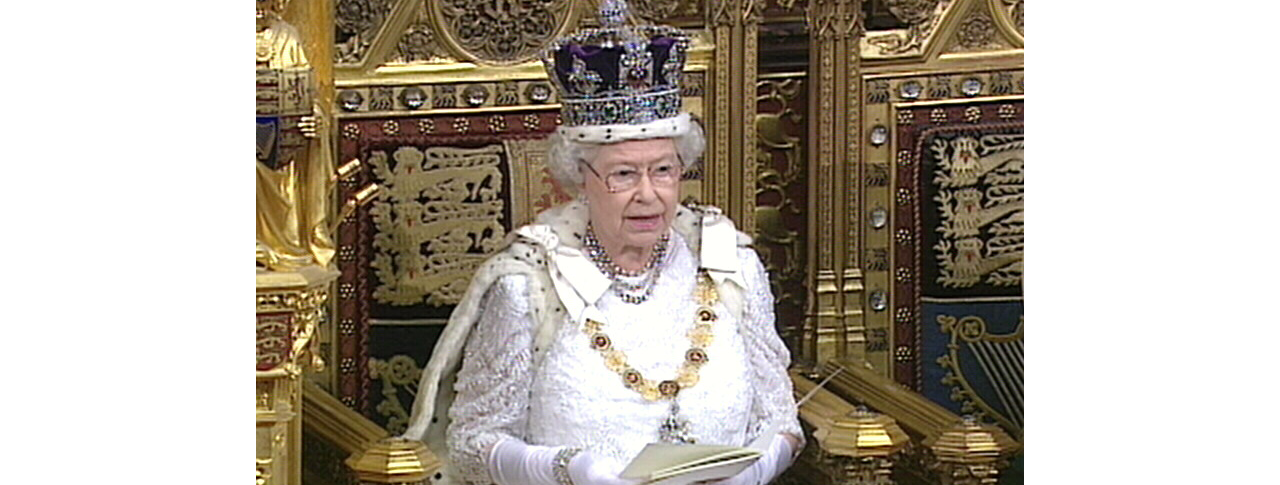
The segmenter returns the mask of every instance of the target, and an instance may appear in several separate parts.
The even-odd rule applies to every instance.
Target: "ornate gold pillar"
[[[859,183],[860,80],[858,39],[861,35],[861,0],[813,0],[807,12],[810,31],[810,78],[814,83],[810,98],[811,120],[809,142],[809,170],[811,175],[808,247],[811,256],[812,291],[801,348],[802,357],[815,363],[833,359],[865,358],[866,332],[862,317],[861,304],[863,285],[859,259],[857,211],[861,194]]]
[[[256,407],[257,411],[257,450],[256,454],[257,484],[262,485],[297,485],[301,483],[301,458],[302,427],[301,416],[301,385],[303,370],[320,370],[324,364],[312,349],[317,329],[322,319],[329,285],[337,276],[337,272],[312,266],[293,272],[261,271],[257,273],[256,311],[257,355]]]
[[[708,6],[707,28],[712,31],[716,48],[711,73],[711,92],[712,108],[709,112],[708,149],[704,157],[704,196],[707,202],[720,206],[739,225],[738,229],[749,234],[755,233],[756,145],[756,93],[758,46],[758,27],[762,17],[763,0],[711,0]]]

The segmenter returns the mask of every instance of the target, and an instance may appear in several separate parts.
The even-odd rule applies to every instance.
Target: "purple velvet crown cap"
[[[678,45],[678,40],[670,36],[659,35],[641,42],[608,46],[596,44],[566,43],[553,54],[555,77],[562,89],[562,97],[603,97],[625,95],[628,90],[650,91],[678,87],[679,73],[664,73],[663,67],[672,57],[672,49]],[[590,84],[575,82],[579,76],[589,76],[588,72],[599,78]],[[676,54],[683,59],[683,52]]]
[[[689,36],[676,27],[627,24],[627,4],[620,0],[605,0],[601,7],[601,28],[582,30],[553,42],[543,56],[543,62],[551,81],[558,91],[562,109],[562,124],[569,126],[592,126],[620,124],[641,124],[678,115],[682,104],[679,94],[682,74],[690,42]]]

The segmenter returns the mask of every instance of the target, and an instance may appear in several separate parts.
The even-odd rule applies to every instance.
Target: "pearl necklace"
[[[588,224],[584,240],[588,256],[605,275],[614,283],[613,288],[616,295],[624,302],[630,304],[640,304],[647,300],[653,293],[660,271],[658,266],[664,261],[668,247],[670,238],[669,233],[664,233],[652,249],[650,258],[643,269],[636,271],[628,271],[618,266],[614,263],[598,240],[591,225]],[[634,277],[644,276],[644,279],[636,283],[629,282],[622,279],[624,277]]]

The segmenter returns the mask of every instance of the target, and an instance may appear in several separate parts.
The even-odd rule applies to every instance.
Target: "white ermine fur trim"
[[[655,120],[647,123],[637,124],[592,125],[584,126],[562,126],[557,129],[562,136],[574,142],[602,144],[607,144],[630,140],[637,140],[680,136],[689,132],[693,123],[689,112],[683,112],[674,117]]]

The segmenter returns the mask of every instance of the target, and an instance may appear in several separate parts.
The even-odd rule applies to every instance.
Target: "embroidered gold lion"
[[[983,282],[996,286],[1018,286],[1022,282],[1023,240],[1023,135],[986,135],[979,137],[962,136],[949,140],[939,138],[932,141],[930,149],[937,163],[932,182],[939,188],[934,200],[938,205],[940,220],[936,230],[941,238],[934,248],[939,267],[938,283],[951,288],[967,288]]]

